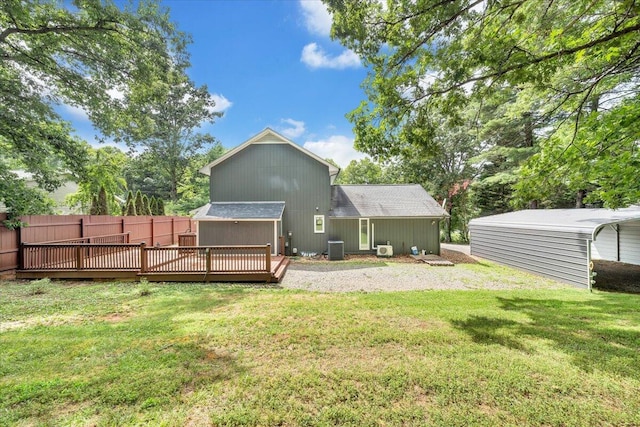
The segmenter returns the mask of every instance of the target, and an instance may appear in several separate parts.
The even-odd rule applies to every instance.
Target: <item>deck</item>
[[[20,268],[16,273],[17,278],[30,279],[44,278],[77,279],[131,279],[138,280],[143,277],[150,281],[228,282],[261,282],[276,283],[281,281],[290,262],[286,257],[271,255],[270,245],[245,246],[171,247],[148,247],[144,244],[96,244],[72,243],[70,244],[23,244],[21,248]]]

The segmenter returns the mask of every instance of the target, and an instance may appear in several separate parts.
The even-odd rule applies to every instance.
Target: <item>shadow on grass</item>
[[[502,309],[506,311],[515,311],[526,315],[529,320],[522,322],[500,318],[472,316],[466,320],[452,322],[455,327],[469,334],[474,341],[481,344],[497,344],[513,349],[528,352],[534,352],[534,341],[542,340],[550,343],[557,350],[567,355],[574,365],[587,372],[599,370],[640,380],[640,332],[634,329],[640,322],[640,313],[637,309],[638,298],[612,294],[603,294],[600,299],[587,301],[570,301],[551,299],[498,298]]]
[[[215,311],[227,305],[236,304],[252,292],[233,288],[220,290],[202,285],[166,285],[150,285],[151,292],[148,296],[119,300],[125,304],[132,304],[136,309],[121,316],[97,316],[86,307],[87,316],[72,323],[38,327],[2,334],[4,350],[0,348],[0,358],[3,362],[2,375],[6,380],[0,390],[0,425],[11,424],[28,418],[36,424],[44,423],[63,424],[64,408],[89,407],[96,413],[106,414],[114,407],[121,413],[134,414],[155,407],[171,407],[180,402],[181,396],[216,382],[227,380],[245,372],[245,367],[239,365],[233,352],[212,340],[211,334],[215,329]]]

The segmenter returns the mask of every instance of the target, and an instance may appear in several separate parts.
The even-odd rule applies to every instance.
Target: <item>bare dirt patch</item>
[[[636,265],[610,261],[598,260],[594,260],[594,270],[598,275],[595,277],[596,283],[594,287],[601,290],[610,291],[616,291],[634,293],[640,293],[640,266]]]

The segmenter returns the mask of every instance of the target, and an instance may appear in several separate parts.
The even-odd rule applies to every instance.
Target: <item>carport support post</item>
[[[587,279],[588,289],[591,293],[592,291],[592,280],[593,282],[592,273],[592,268],[591,247],[591,240],[587,239],[586,241],[587,257]]]

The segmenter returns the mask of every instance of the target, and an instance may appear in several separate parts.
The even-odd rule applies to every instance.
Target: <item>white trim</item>
[[[371,249],[373,250],[377,250],[377,246],[375,244],[375,224],[372,222],[370,222],[371,230]]]
[[[313,224],[314,235],[315,234],[324,234],[325,232],[325,216],[323,215],[314,215]],[[317,222],[320,218],[322,227],[320,231],[317,228]]]
[[[277,256],[278,254],[278,247],[279,243],[278,234],[278,224],[279,220],[274,220],[273,228],[274,230],[274,243],[272,249],[272,255]]]
[[[269,128],[265,128],[262,132],[254,136],[240,145],[229,151],[219,158],[203,167],[198,171],[205,175],[210,176],[210,169],[221,163],[253,144],[288,144],[315,160],[328,167],[330,176],[337,176],[340,171],[340,169],[329,163],[325,160]],[[267,135],[270,135],[278,139],[274,141],[259,141]]]
[[[246,218],[242,219],[228,218],[202,218],[193,220],[197,222],[199,221],[208,222],[241,222],[266,222],[279,221],[282,219],[266,218]]]
[[[370,222],[369,218],[359,218],[358,223],[358,240],[359,250],[369,250],[370,242],[370,231],[369,226]],[[366,244],[363,244],[361,239],[362,225],[366,220],[366,232],[367,240]]]

